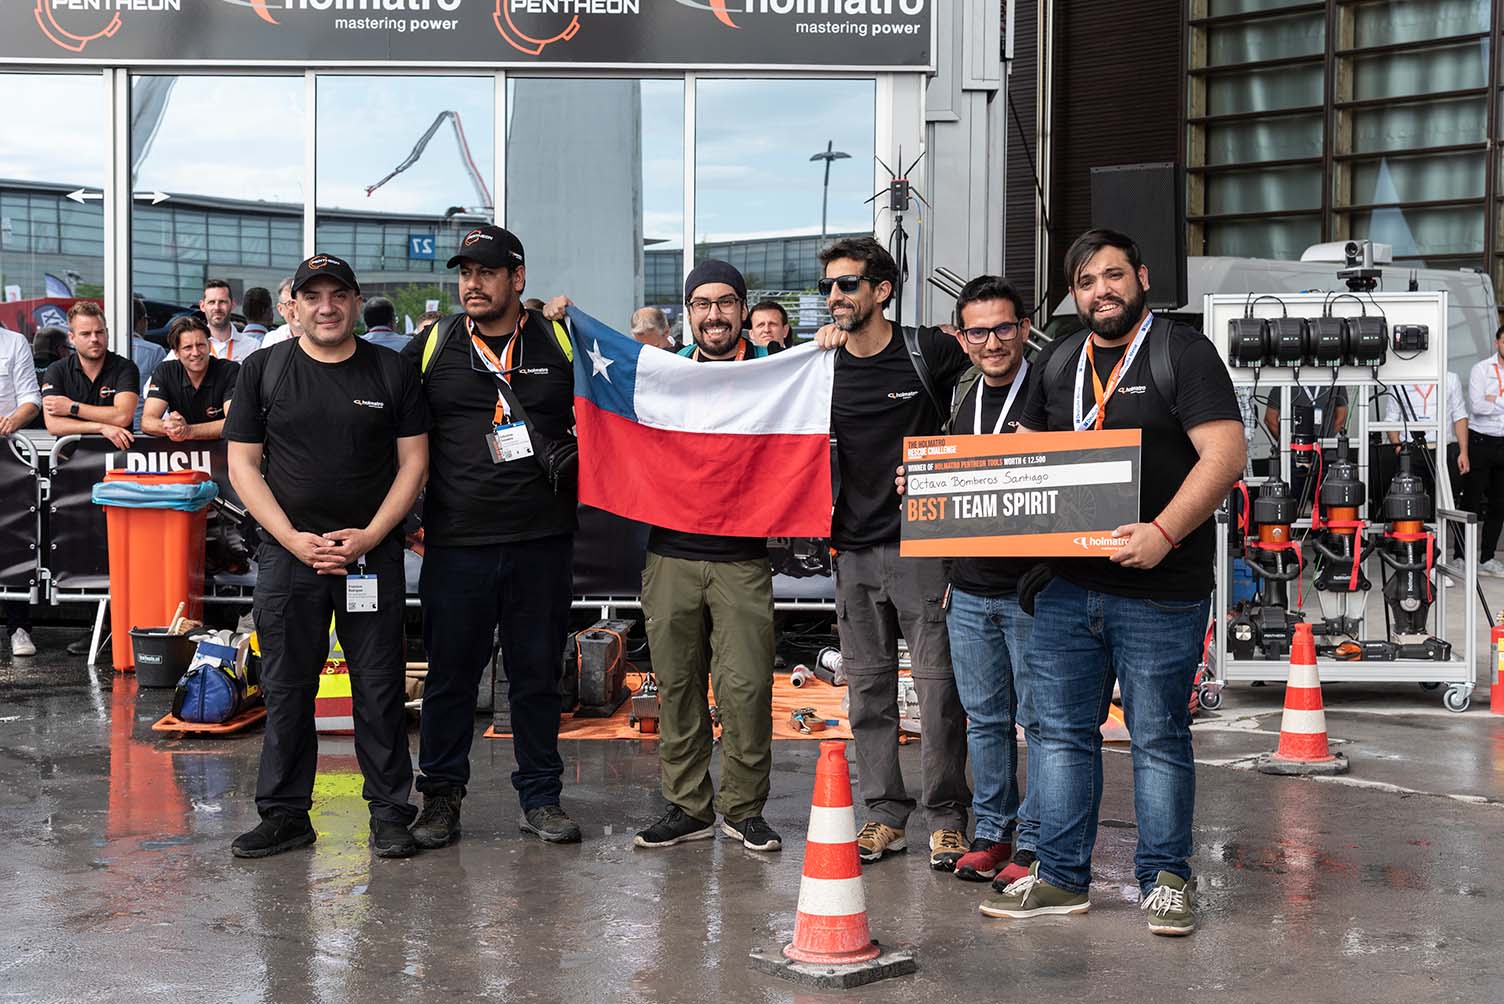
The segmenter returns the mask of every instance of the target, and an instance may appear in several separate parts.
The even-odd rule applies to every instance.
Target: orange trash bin
[[[193,513],[179,510],[104,505],[107,520],[113,665],[119,671],[133,671],[135,663],[130,629],[167,626],[180,603],[187,603],[186,616],[202,620],[206,508]],[[104,482],[131,482],[141,485],[192,485],[211,480],[202,470],[165,473],[113,470],[106,473]]]

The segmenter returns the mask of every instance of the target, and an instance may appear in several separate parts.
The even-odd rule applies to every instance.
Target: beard
[[[1100,338],[1107,341],[1115,340],[1129,334],[1138,324],[1142,318],[1146,297],[1146,292],[1141,285],[1135,282],[1135,291],[1126,301],[1113,296],[1099,297],[1094,306],[1109,302],[1120,303],[1121,309],[1116,317],[1110,317],[1099,320],[1078,310],[1078,317],[1087,329],[1094,332]]]
[[[494,299],[483,301],[466,301],[463,305],[466,314],[476,323],[487,324],[500,320],[504,317],[512,302],[511,297],[504,297],[500,300]]]
[[[873,313],[873,308],[870,307],[864,311],[853,302],[848,301],[842,305],[850,307],[850,313],[843,319],[832,316],[833,322],[839,330],[849,333],[862,328],[868,321]]]
[[[733,349],[740,335],[739,326],[723,321],[702,323],[693,333],[695,343],[705,355],[714,356],[726,355]]]

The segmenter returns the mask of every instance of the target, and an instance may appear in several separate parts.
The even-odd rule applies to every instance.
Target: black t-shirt
[[[832,544],[846,551],[900,540],[900,501],[894,482],[896,468],[901,462],[903,437],[937,435],[944,424],[918,377],[900,331],[895,327],[888,345],[874,356],[863,358],[852,355],[843,347],[836,351],[832,405],[832,430],[836,440],[839,487],[833,515]],[[918,328],[918,342],[942,404],[950,400],[958,377],[971,365],[957,339],[936,328]]]
[[[1334,389],[1329,382],[1326,386],[1295,388],[1293,394],[1292,431],[1327,438],[1336,435],[1336,419],[1338,409],[1348,406],[1347,388],[1339,386]],[[1269,390],[1267,404],[1278,414],[1282,409],[1282,388],[1275,387]],[[1316,414],[1319,410],[1321,414],[1320,430],[1317,429]]]
[[[737,537],[691,533],[653,526],[649,530],[647,549],[651,553],[666,557],[700,561],[727,562],[755,560],[768,560],[767,538]],[[709,360],[698,354],[692,354],[689,358],[706,363],[724,362],[729,363],[737,360]],[[753,358],[757,355],[749,340],[747,358]]]
[[[98,375],[92,382],[83,371],[80,358],[75,352],[48,365],[42,379],[40,390],[42,397],[61,395],[81,405],[112,407],[116,393],[140,393],[140,372],[132,360],[107,350]]]
[[[1195,329],[1157,318],[1145,343],[1108,403],[1104,429],[1141,429],[1140,521],[1151,521],[1170,502],[1199,458],[1186,431],[1211,420],[1243,421],[1229,374],[1210,340]],[[1115,565],[1105,558],[1062,558],[1050,562],[1060,576],[1082,588],[1131,597],[1172,600],[1206,598],[1212,586],[1215,532],[1210,518],[1186,537],[1152,570],[1138,570]],[[1037,362],[1039,378],[1034,384],[1021,423],[1032,430],[1071,431],[1077,366],[1075,357],[1066,365],[1050,366],[1052,352]],[[1160,394],[1150,373],[1151,341],[1156,338],[1168,338],[1175,377],[1176,415]],[[1128,347],[1094,350],[1094,366],[1104,384]],[[1091,379],[1082,380],[1082,415],[1095,404]]]
[[[194,388],[184,365],[177,359],[167,359],[158,365],[147,382],[145,397],[165,401],[168,412],[179,413],[189,425],[218,421],[226,416],[226,405],[233,397],[241,363],[210,356],[207,370],[198,388]]]
[[[473,345],[462,319],[438,323],[454,325],[441,352],[432,361],[423,387],[431,420],[429,479],[424,501],[425,541],[439,545],[468,546],[518,541],[571,532],[576,528],[574,492],[556,495],[535,456],[494,464],[486,440],[493,431],[498,392],[496,380]],[[539,313],[529,311],[512,361],[511,388],[542,439],[559,440],[570,434],[573,424],[573,369],[550,325]],[[427,339],[426,335],[412,338],[401,354],[416,373]],[[482,339],[495,358],[502,361],[509,336]]]
[[[965,557],[953,559],[950,564],[950,581],[955,588],[976,596],[997,597],[1017,592],[1018,578],[1039,561],[1034,558],[997,558]],[[992,433],[1013,386],[1012,382],[1000,387],[987,386],[984,379],[979,378],[961,402],[953,432],[958,435],[975,433],[977,395],[981,395],[981,427],[983,435]],[[1023,413],[1036,371],[1031,367],[1019,387],[1001,431],[1006,434],[1016,431],[1019,418]]]
[[[427,431],[428,417],[416,371],[391,350],[357,338],[353,356],[336,364],[317,362],[293,340],[249,355],[242,365],[224,435],[229,441],[264,444],[264,472],[270,490],[296,530],[315,533],[366,526],[378,511],[394,481],[397,469],[396,439],[421,435]],[[264,402],[263,390],[273,398]]]

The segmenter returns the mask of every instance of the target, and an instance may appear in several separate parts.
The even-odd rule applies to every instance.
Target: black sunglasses
[[[861,282],[866,281],[876,285],[878,280],[865,274],[863,275],[848,275],[831,278],[823,278],[818,281],[817,288],[821,295],[827,296],[837,287],[841,292],[849,294],[857,291]]]

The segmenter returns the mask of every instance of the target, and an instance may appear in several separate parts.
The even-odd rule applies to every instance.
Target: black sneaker
[[[423,807],[411,829],[412,836],[422,849],[437,849],[448,845],[461,837],[460,815],[462,795],[458,790],[445,789],[424,793]]]
[[[722,821],[722,832],[728,836],[741,841],[746,849],[762,852],[781,851],[781,836],[772,829],[761,815],[756,815],[734,823],[728,819]]]
[[[394,821],[372,818],[370,825],[371,832],[370,843],[377,857],[386,858],[409,858],[419,853],[419,845],[407,825]]]
[[[524,818],[519,824],[519,828],[524,832],[535,835],[546,842],[560,844],[581,842],[582,836],[581,828],[557,805],[547,805],[524,811]]]
[[[251,859],[266,857],[313,844],[316,840],[316,835],[307,814],[270,813],[253,829],[240,835],[232,842],[231,850],[234,857]]]
[[[692,840],[714,838],[714,820],[704,821],[688,816],[678,805],[670,805],[666,813],[655,823],[634,835],[634,845],[641,847],[665,847]]]

